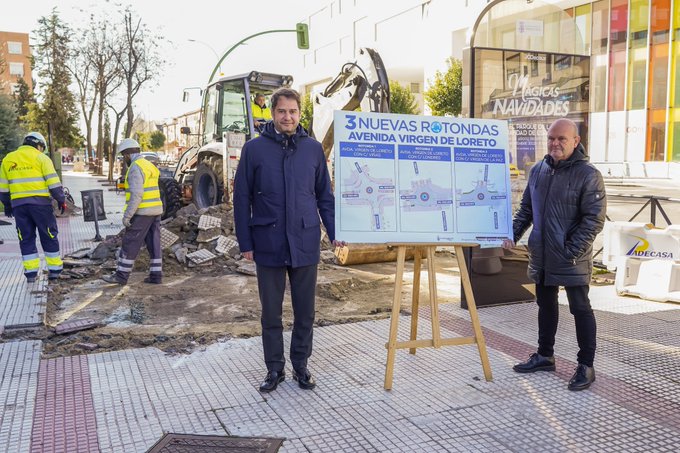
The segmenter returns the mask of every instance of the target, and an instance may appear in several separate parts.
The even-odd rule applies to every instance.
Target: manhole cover
[[[265,438],[233,437],[209,435],[175,434],[173,433],[167,433],[146,453],[258,453],[274,453],[278,451],[284,440],[279,438]]]

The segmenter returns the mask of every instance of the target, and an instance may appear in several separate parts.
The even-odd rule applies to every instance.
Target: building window
[[[8,49],[9,54],[18,54],[18,55],[22,54],[22,44],[21,42],[17,42],[7,41]]]
[[[24,75],[24,63],[19,63],[11,62],[9,63],[10,75],[23,77]]]

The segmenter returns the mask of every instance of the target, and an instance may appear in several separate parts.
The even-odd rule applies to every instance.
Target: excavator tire
[[[223,195],[224,191],[222,157],[214,156],[206,159],[199,164],[194,175],[192,191],[193,193],[193,201],[197,208],[201,209],[222,203]]]
[[[161,197],[163,204],[163,213],[161,218],[164,219],[174,216],[178,210],[182,207],[181,194],[181,189],[179,183],[172,178],[166,178],[159,178],[159,186]]]

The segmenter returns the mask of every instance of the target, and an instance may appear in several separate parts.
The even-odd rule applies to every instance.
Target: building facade
[[[29,44],[29,35],[26,33],[20,33],[0,31],[0,92],[7,94],[14,94],[18,88],[17,78],[22,78],[31,90],[33,89],[31,63],[31,56]]]
[[[165,153],[174,159],[178,159],[182,153],[192,146],[198,143],[199,139],[200,115],[200,108],[173,118],[162,125],[162,131],[166,138]],[[181,134],[181,128],[188,127],[191,134]]]
[[[367,0],[335,0],[324,5],[303,20],[309,25],[312,48],[303,55],[303,74],[295,81],[307,92],[324,87],[339,71],[343,63],[354,60],[358,48],[371,47],[380,52],[390,79],[414,89],[422,113],[429,113],[421,95],[438,70],[445,70],[447,57],[462,58],[474,35],[485,43],[486,55],[475,56],[489,62],[488,71],[478,72],[469,86],[475,87],[475,97],[467,91],[468,100],[475,103],[473,116],[511,119],[519,116],[510,106],[517,105],[522,99],[510,100],[522,94],[518,84],[531,85],[556,106],[568,101],[568,109],[539,114],[534,125],[527,121],[517,129],[535,128],[534,160],[543,152],[542,129],[555,116],[570,116],[578,122],[592,161],[602,165],[611,176],[648,176],[669,177],[680,160],[680,0],[559,0],[449,1],[445,0],[374,2]],[[515,157],[521,164],[520,155],[529,144],[526,138],[514,138]],[[472,33],[475,24],[482,25],[487,27]],[[466,72],[474,62],[466,61]]]

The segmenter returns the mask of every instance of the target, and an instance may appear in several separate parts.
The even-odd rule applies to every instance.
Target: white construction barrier
[[[627,222],[606,222],[604,232],[603,263],[611,270],[616,269],[615,287],[618,295],[633,295],[645,299],[659,301],[680,301],[680,226],[670,226],[664,229],[656,228],[650,224]]]

